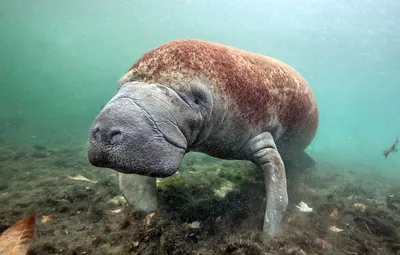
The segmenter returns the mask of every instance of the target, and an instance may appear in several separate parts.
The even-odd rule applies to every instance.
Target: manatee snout
[[[89,138],[88,158],[91,164],[98,167],[110,168],[122,173],[131,174],[137,174],[154,177],[167,177],[175,173],[179,168],[184,155],[186,151],[186,140],[183,135],[167,115],[158,111],[158,107],[154,107],[157,97],[157,93],[150,93],[143,95],[132,95],[127,91],[122,90],[104,107],[95,120],[90,131]],[[148,98],[147,96],[156,98]],[[139,100],[145,98],[147,100]]]

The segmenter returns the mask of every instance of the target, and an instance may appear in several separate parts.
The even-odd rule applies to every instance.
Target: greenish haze
[[[327,0],[293,1],[185,0],[158,1],[144,0],[105,0],[101,1],[87,0],[1,0],[0,5],[0,78],[1,83],[0,104],[0,136],[2,143],[17,144],[41,144],[56,147],[72,144],[84,146],[90,125],[99,110],[115,92],[117,80],[143,53],[167,41],[182,38],[193,38],[214,41],[275,57],[284,61],[296,68],[310,83],[319,102],[320,114],[320,125],[317,136],[309,150],[319,161],[351,162],[355,164],[371,164],[382,167],[382,171],[396,170],[400,163],[400,153],[394,153],[385,161],[381,151],[391,145],[400,132],[400,2],[395,0],[339,1]]]

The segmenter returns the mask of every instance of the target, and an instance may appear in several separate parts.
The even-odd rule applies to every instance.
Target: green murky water
[[[37,144],[54,150],[67,147],[83,149],[79,153],[82,157],[90,126],[99,110],[116,92],[118,80],[140,56],[151,49],[171,40],[189,38],[213,41],[274,57],[287,63],[299,71],[310,84],[318,101],[320,113],[320,123],[317,135],[308,150],[319,162],[344,165],[349,168],[356,166],[355,171],[372,168],[388,176],[398,179],[400,166],[400,153],[392,153],[387,160],[382,155],[383,150],[389,147],[400,134],[400,2],[392,0],[344,1],[332,1],[305,0],[299,1],[177,0],[167,1],[131,0],[102,1],[86,0],[1,0],[0,8],[0,146],[27,148]],[[0,184],[14,185],[9,180],[0,179]]]
[[[36,139],[55,146],[70,142],[83,142],[86,138],[88,129],[99,108],[116,92],[116,81],[143,53],[167,41],[182,38],[195,38],[219,42],[281,59],[296,68],[310,84],[318,99],[321,115],[320,127],[316,138],[309,150],[315,155],[336,161],[366,162],[386,166],[387,162],[381,155],[381,151],[392,143],[400,131],[399,99],[400,41],[398,13],[400,9],[400,4],[395,1],[367,1],[351,3],[344,1],[188,1],[91,1],[25,1],[1,1],[0,16],[0,72],[2,91],[0,95],[1,139],[11,143],[29,143]],[[391,157],[392,162],[400,163],[398,155]]]

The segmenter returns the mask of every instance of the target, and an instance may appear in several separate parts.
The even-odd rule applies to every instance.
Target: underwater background
[[[192,1],[77,1],[16,0],[0,2],[0,39],[1,76],[0,111],[1,138],[5,142],[27,144],[36,139],[53,146],[68,143],[85,143],[91,123],[101,107],[116,93],[117,81],[141,55],[167,41],[183,38],[192,38],[214,41],[277,58],[291,65],[303,75],[312,88],[318,101],[320,113],[320,124],[317,135],[308,151],[317,158],[339,162],[375,164],[384,168],[400,163],[400,157],[395,154],[387,161],[382,155],[382,150],[391,145],[400,133],[400,85],[399,80],[400,60],[400,1],[256,1],[214,1],[210,0]]]
[[[35,199],[46,193],[40,187],[61,185],[63,194],[69,189],[74,196],[88,191],[85,185],[73,187],[65,181],[60,183],[57,175],[66,174],[50,170],[58,167],[60,171],[74,169],[88,177],[103,179],[105,184],[99,188],[104,199],[118,195],[118,181],[115,172],[95,171],[86,158],[86,147],[90,126],[100,110],[116,92],[118,79],[146,52],[168,41],[187,38],[212,41],[277,58],[292,66],[308,81],[318,101],[320,122],[316,137],[307,150],[317,161],[320,168],[313,177],[299,177],[302,184],[339,191],[347,188],[339,184],[356,182],[358,175],[369,179],[359,181],[361,189],[353,187],[342,197],[357,196],[366,204],[374,197],[375,201],[384,201],[390,190],[400,197],[400,189],[396,189],[400,172],[400,153],[393,152],[386,160],[382,152],[392,145],[400,133],[400,0],[382,0],[349,1],[341,0],[288,0],[274,1],[252,0],[246,1],[228,0],[113,0],[96,1],[92,0],[0,0],[0,150],[4,149],[0,158],[0,191],[7,192],[0,199],[2,203],[0,225],[9,225],[18,218],[6,218],[17,211],[16,216],[21,217],[36,210],[26,205],[19,205],[22,194],[16,195],[10,187],[18,185],[17,171],[36,174],[28,168],[32,166],[43,176],[50,176],[46,182],[33,184],[27,188],[37,192]],[[383,209],[398,231],[400,226],[400,199],[396,210]],[[217,164],[212,160],[192,153],[193,159],[188,159],[188,166],[194,165],[192,170],[204,163]],[[54,165],[48,158],[22,156],[32,154],[31,149],[53,151],[46,154],[57,158]],[[313,251],[317,254],[378,254],[371,251],[360,253],[363,249],[358,247],[354,253],[338,252],[336,241],[332,253]],[[62,251],[48,250],[37,244],[31,254],[67,254]],[[52,208],[62,217],[65,208],[56,203]],[[232,162],[217,170],[223,172],[236,167]],[[400,251],[400,242],[390,253],[383,252],[379,254],[395,254]],[[45,230],[39,230],[39,236],[47,236]],[[331,200],[329,211],[337,205]],[[153,252],[139,252],[136,254],[157,254]],[[302,199],[300,195],[292,203],[297,203]],[[74,162],[63,168],[65,161]],[[383,181],[375,187],[374,180]],[[82,201],[87,206],[94,202]],[[131,254],[120,251],[114,254]],[[171,252],[167,254],[187,254]],[[18,156],[9,157],[7,153]]]

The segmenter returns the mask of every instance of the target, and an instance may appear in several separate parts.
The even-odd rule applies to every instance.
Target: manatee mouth
[[[134,174],[146,176],[156,178],[166,178],[171,176],[175,174],[178,170],[174,170],[166,172],[165,171],[159,172],[149,172],[148,169],[146,171],[138,172],[135,168],[135,171],[132,171],[132,169],[114,168],[109,168],[119,173],[126,174]]]
[[[130,157],[126,154],[122,155],[118,152],[119,150],[109,152],[106,148],[102,149],[95,146],[88,149],[88,157],[89,161],[92,165],[97,167],[111,169],[124,174],[137,174],[152,177],[163,178],[168,177],[176,173],[179,169],[181,161],[185,154],[185,150],[181,148],[176,147],[173,154],[172,152],[167,155],[158,155],[158,160],[156,157],[149,159],[142,157],[136,157],[134,156]],[[114,156],[119,154],[119,157]]]
[[[125,137],[121,143],[111,144],[105,144],[97,141],[93,138],[90,139],[88,147],[88,157],[89,161],[93,166],[112,169],[120,173],[127,174],[135,174],[162,178],[170,176],[179,170],[181,162],[186,152],[186,149],[176,145],[176,144],[169,141],[162,136],[155,136],[157,137],[147,138],[145,143],[131,137]]]

